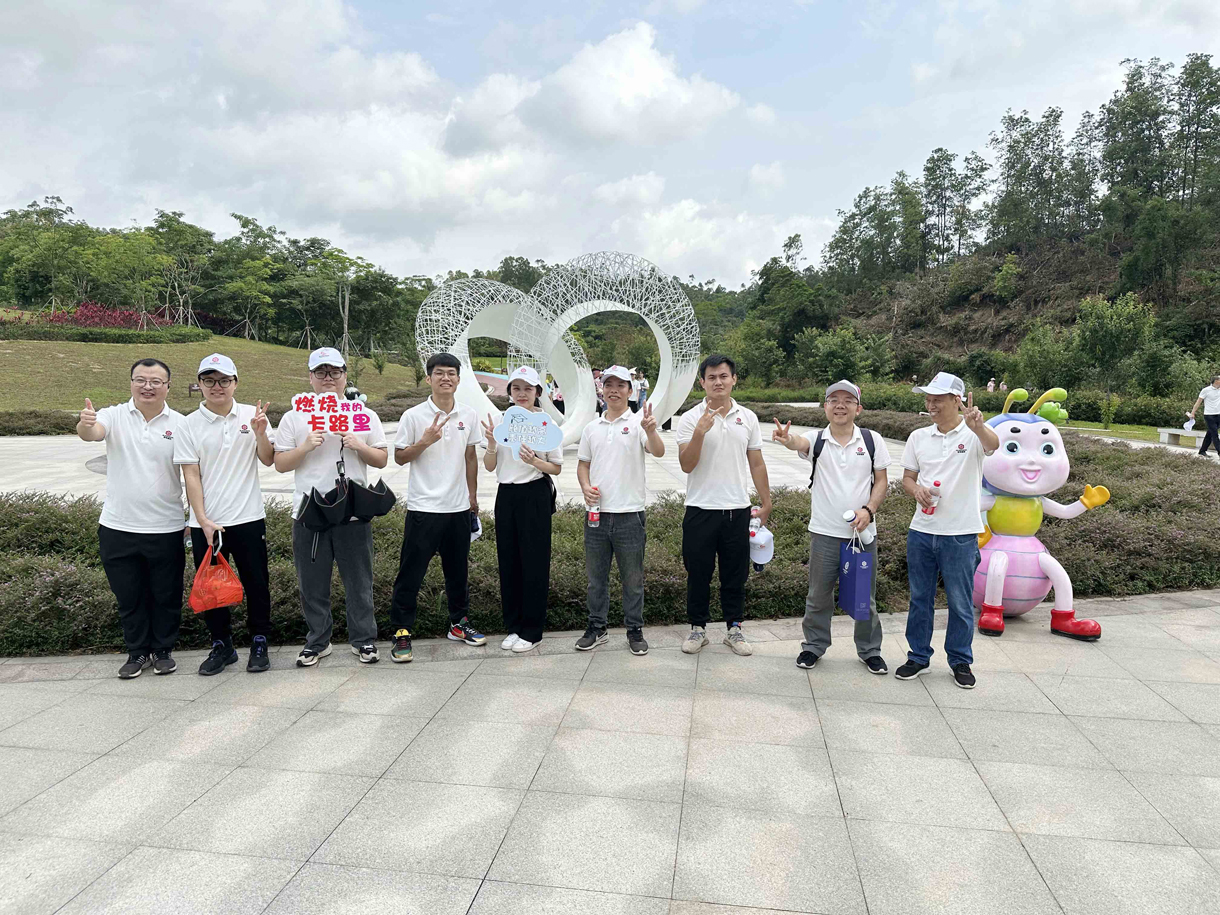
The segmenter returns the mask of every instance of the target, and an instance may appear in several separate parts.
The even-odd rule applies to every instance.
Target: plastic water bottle
[[[756,506],[751,509],[751,519],[749,523],[749,534],[750,538],[754,538],[761,529],[762,525],[759,515],[759,510]],[[761,572],[765,570],[765,565],[761,563],[753,562],[752,565],[755,572]]]
[[[861,542],[864,546],[868,546],[874,539],[874,534],[867,526],[864,531],[859,532],[859,537]],[[856,512],[852,510],[846,510],[843,515],[844,522],[850,525],[854,525]]]
[[[587,525],[591,528],[598,528],[600,525],[600,501],[588,506],[587,517]]]
[[[931,494],[932,506],[920,509],[924,513],[930,515],[934,514],[937,505],[941,496],[940,481],[934,481],[931,490]]]

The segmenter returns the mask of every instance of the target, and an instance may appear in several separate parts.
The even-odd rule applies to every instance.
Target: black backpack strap
[[[876,449],[875,438],[876,433],[862,427],[860,428],[870,460],[870,471],[875,460],[875,453]]]
[[[823,437],[825,430],[820,428],[810,450],[811,470],[809,488],[812,488],[818,459],[825,445],[825,442]]]

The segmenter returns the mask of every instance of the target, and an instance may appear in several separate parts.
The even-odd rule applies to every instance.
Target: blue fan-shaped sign
[[[514,404],[505,412],[501,423],[493,431],[493,436],[497,442],[510,448],[515,459],[520,460],[520,447],[524,445],[539,453],[559,448],[563,440],[563,431],[546,412],[532,412]]]

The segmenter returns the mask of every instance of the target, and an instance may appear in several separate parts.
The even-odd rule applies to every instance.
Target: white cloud
[[[664,178],[652,172],[627,177],[614,182],[604,183],[594,189],[593,196],[599,201],[615,206],[626,204],[630,205],[645,206],[655,204],[660,200],[665,184]]]
[[[681,77],[675,60],[656,49],[656,31],[651,25],[641,22],[596,44],[587,44],[566,63],[542,81],[541,90],[521,106],[522,117],[540,132],[586,142],[658,143],[701,133],[740,104],[740,98],[734,91],[697,75]]]
[[[746,112],[747,119],[760,126],[769,126],[775,124],[777,120],[776,112],[768,105],[763,102],[747,107]]]
[[[776,161],[768,165],[758,164],[753,165],[749,172],[749,183],[753,189],[765,192],[772,192],[783,188],[785,181],[784,171],[782,162]]]

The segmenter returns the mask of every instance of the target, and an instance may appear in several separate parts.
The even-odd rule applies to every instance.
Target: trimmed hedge
[[[143,344],[161,344],[202,342],[211,338],[212,332],[203,328],[176,326],[153,330],[140,330],[121,328],[95,328],[37,322],[0,321],[0,339],[98,343]]]
[[[0,411],[0,436],[58,435],[65,434],[75,434],[76,426],[79,419],[79,413],[54,410],[35,410],[31,411]]]
[[[1216,510],[1214,465],[1162,449],[1139,449],[1065,432],[1074,472],[1057,499],[1066,503],[1079,495],[1086,483],[1106,485],[1114,495],[1110,503],[1072,522],[1047,519],[1039,537],[1068,570],[1078,596],[1139,594],[1160,590],[1220,587],[1220,514]],[[113,600],[97,557],[96,530],[99,506],[93,498],[70,500],[44,494],[0,493],[0,654],[60,653],[69,651],[122,650],[122,639]],[[751,573],[747,594],[747,617],[754,619],[801,615],[806,587],[808,490],[776,489],[771,527],[776,536],[776,557],[762,574]],[[680,551],[682,504],[670,494],[648,509],[646,618],[651,625],[685,620],[685,576]],[[582,509],[566,506],[555,515],[548,627],[553,630],[583,628],[586,622]],[[281,503],[268,508],[268,541],[275,641],[301,641],[305,632],[291,557],[290,516]],[[894,484],[879,516],[878,600],[884,612],[904,611],[908,600],[904,536],[916,504]],[[493,516],[484,512],[485,535],[471,547],[471,622],[487,632],[502,629]],[[400,509],[375,523],[374,593],[382,635],[389,633],[388,610],[405,515]],[[448,622],[439,562],[433,562],[420,593],[419,636],[440,635]],[[904,438],[916,417],[867,413],[868,425],[888,436]],[[182,647],[206,647],[207,631],[188,611],[183,615]],[[334,579],[336,642],[344,640],[343,589],[338,575]],[[623,625],[616,581],[612,585],[611,625]]]

